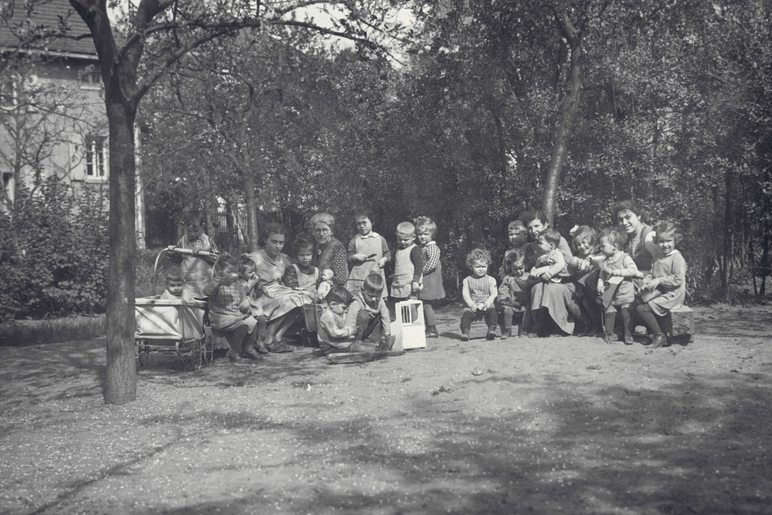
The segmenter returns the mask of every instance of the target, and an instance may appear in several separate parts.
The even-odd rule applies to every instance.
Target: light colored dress
[[[686,287],[685,276],[687,267],[684,259],[682,255],[678,250],[674,250],[669,256],[660,256],[655,259],[652,266],[652,277],[661,279],[656,291],[659,295],[652,299],[648,303],[654,313],[659,316],[664,316],[670,311],[683,305],[685,299]]]
[[[306,293],[288,287],[283,284],[282,279],[286,270],[291,264],[290,258],[282,252],[273,259],[262,249],[248,255],[256,264],[256,272],[259,278],[263,294],[257,301],[257,305],[263,312],[268,322],[280,318],[292,310],[305,304],[309,304],[313,302],[312,298]]]

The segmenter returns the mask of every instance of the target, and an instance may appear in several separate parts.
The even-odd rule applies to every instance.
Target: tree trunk
[[[135,168],[134,124],[136,109],[116,101],[106,100],[109,123],[110,204],[109,227],[109,273],[107,289],[107,368],[104,386],[104,401],[109,404],[122,404],[136,399],[136,372],[134,335],[135,329],[134,307],[135,301]]]
[[[553,225],[560,176],[568,154],[568,146],[573,129],[579,102],[581,88],[584,57],[581,35],[575,29],[567,14],[563,12],[557,17],[562,31],[571,46],[570,66],[565,94],[560,107],[560,117],[556,133],[550,162],[548,167],[546,181],[543,192],[542,209],[548,219],[549,225]]]
[[[255,183],[253,173],[249,170],[243,170],[244,178],[245,200],[247,215],[247,227],[249,242],[249,250],[252,252],[259,250],[259,229],[257,219],[257,206],[255,194]]]
[[[730,264],[732,257],[732,248],[733,244],[732,237],[732,227],[733,223],[732,216],[732,197],[731,193],[733,185],[731,168],[727,167],[725,173],[725,191],[724,214],[723,239],[723,246],[721,260],[722,265],[720,269],[721,274],[720,279],[721,286],[720,295],[721,300],[727,300],[731,274],[730,269]]]

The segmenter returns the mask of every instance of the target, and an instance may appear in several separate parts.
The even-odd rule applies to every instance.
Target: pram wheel
[[[213,358],[213,347],[211,341],[206,338],[202,339],[196,339],[191,344],[191,359],[194,369],[197,370],[210,364]]]
[[[203,344],[201,356],[202,362],[202,366],[207,366],[212,364],[214,352],[212,339],[208,338],[203,339]]]
[[[145,339],[139,339],[135,341],[136,345],[136,349],[140,367],[145,367],[149,359],[150,347]]]

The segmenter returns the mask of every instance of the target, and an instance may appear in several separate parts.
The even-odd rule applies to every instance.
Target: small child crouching
[[[471,323],[484,317],[488,328],[486,339],[492,341],[495,337],[495,331],[498,320],[498,315],[494,303],[498,293],[495,279],[486,273],[491,262],[491,255],[486,249],[476,248],[469,253],[466,260],[467,266],[472,273],[463,280],[462,295],[466,305],[461,316],[461,341],[469,341]]]
[[[525,255],[521,250],[515,249],[508,252],[505,257],[505,274],[498,289],[498,295],[496,301],[496,306],[500,321],[501,329],[501,338],[505,339],[513,336],[520,336],[522,329],[522,322],[528,318],[524,316],[530,305],[530,294],[526,286],[527,275],[525,271]]]
[[[228,356],[231,361],[240,361],[243,356],[255,360],[260,359],[254,347],[258,339],[257,319],[249,314],[251,306],[245,283],[239,273],[239,258],[223,253],[214,268],[214,277],[204,286],[203,293],[208,296],[210,321],[213,328],[225,334],[230,348]]]
[[[378,350],[391,350],[395,339],[391,332],[391,326],[388,308],[382,297],[385,285],[382,276],[376,272],[370,272],[365,278],[362,284],[362,289],[354,296],[353,301],[349,307],[346,318],[346,326],[355,328],[357,336],[365,343],[379,343]]]
[[[356,342],[357,334],[357,329],[346,325],[345,314],[353,299],[349,291],[341,286],[333,286],[326,297],[328,309],[320,316],[317,335],[319,342],[320,350],[322,355],[345,352],[373,352],[378,349],[375,344],[360,342]]]

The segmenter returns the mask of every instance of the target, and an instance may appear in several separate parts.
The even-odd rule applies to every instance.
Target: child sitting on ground
[[[681,236],[673,223],[663,222],[656,227],[656,235],[655,240],[662,254],[655,256],[652,266],[652,275],[645,278],[641,289],[642,304],[637,305],[636,311],[652,334],[650,348],[657,348],[668,345],[667,336],[662,329],[663,318],[673,309],[680,307],[685,299],[685,285],[686,263],[680,252],[674,248],[680,241]]]
[[[404,301],[412,297],[419,291],[421,278],[425,262],[422,250],[414,243],[416,230],[414,225],[409,222],[403,222],[397,225],[397,249],[394,262],[394,272],[392,276],[391,292],[392,302]]]
[[[353,299],[349,291],[341,286],[333,286],[325,298],[329,309],[324,311],[319,320],[317,334],[321,355],[345,352],[374,352],[378,348],[374,343],[357,342],[357,329],[346,325],[345,314]]]
[[[440,250],[434,240],[437,230],[437,225],[430,217],[418,217],[416,221],[417,238],[422,250],[425,261],[420,289],[417,298],[423,302],[424,318],[426,329],[425,333],[427,338],[438,338],[439,334],[436,327],[436,317],[434,311],[434,303],[445,297],[442,274],[442,265],[440,259]]]
[[[556,230],[549,228],[540,233],[537,238],[538,246],[541,253],[537,258],[535,266],[531,269],[530,274],[531,277],[547,282],[559,283],[569,277],[566,263],[566,259],[562,251],[558,248],[562,238]]]
[[[605,258],[600,264],[600,271],[597,286],[597,294],[603,301],[605,334],[604,341],[611,344],[614,340],[614,327],[617,311],[621,311],[624,329],[624,345],[631,345],[635,342],[632,337],[631,326],[630,307],[634,300],[634,293],[633,278],[641,276],[632,258],[622,250],[626,241],[626,235],[616,229],[604,229],[600,235],[600,249]]]
[[[355,295],[346,315],[346,326],[354,327],[362,342],[380,343],[378,350],[390,350],[394,343],[394,337],[391,333],[391,327],[388,309],[382,295],[385,286],[383,278],[378,272],[371,272],[364,280],[360,292]]]
[[[506,255],[505,261],[506,267],[506,273],[503,277],[499,287],[496,302],[497,311],[499,316],[501,331],[501,338],[505,339],[514,335],[520,336],[522,329],[522,322],[528,319],[526,313],[530,307],[530,295],[528,289],[524,288],[528,275],[525,271],[525,255],[520,249],[514,249]],[[515,318],[518,323],[515,325]],[[513,332],[513,324],[515,327]]]
[[[461,323],[461,341],[468,341],[470,337],[470,330],[472,322],[485,318],[488,329],[486,339],[492,341],[495,337],[495,331],[498,319],[498,315],[494,303],[498,293],[495,279],[486,273],[491,262],[491,255],[486,249],[475,248],[467,256],[466,263],[472,274],[463,280],[462,295],[466,306],[462,312]]]
[[[164,291],[160,296],[160,299],[180,299],[186,301],[190,301],[194,300],[193,296],[189,291],[184,288],[184,275],[181,268],[178,266],[171,266],[165,270],[165,279],[166,287]]]
[[[231,361],[238,362],[244,357],[255,360],[261,359],[254,348],[258,338],[257,321],[250,313],[251,308],[244,281],[239,273],[239,260],[234,256],[224,253],[215,265],[213,278],[204,286],[203,293],[208,296],[210,322],[213,328],[225,334],[230,348],[228,356]]]
[[[507,258],[509,254],[516,250],[524,251],[524,247],[528,245],[527,236],[527,229],[522,220],[517,219],[509,223],[508,228],[508,234],[509,248],[505,251],[504,258],[498,272],[497,277],[500,282],[507,273]]]

